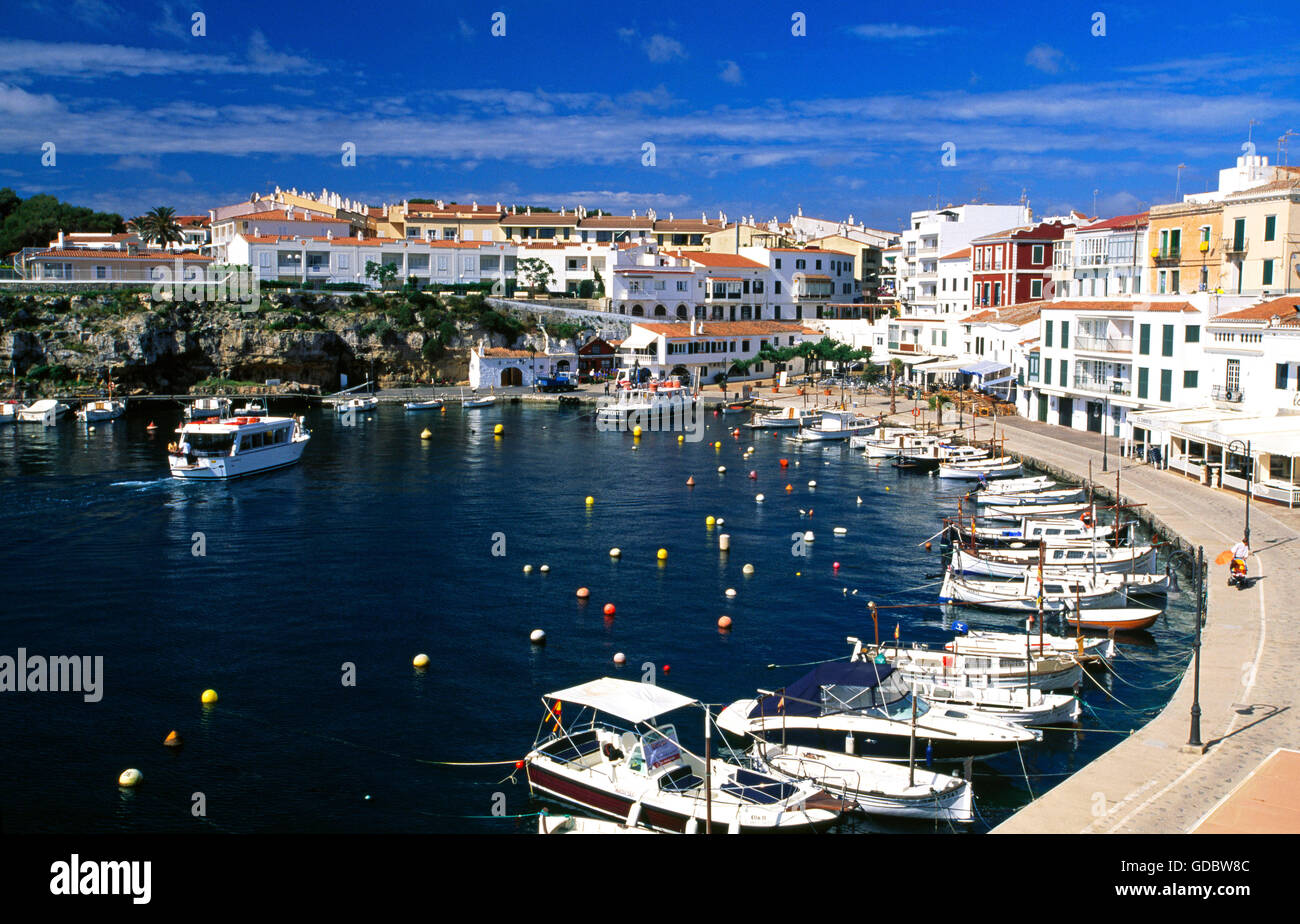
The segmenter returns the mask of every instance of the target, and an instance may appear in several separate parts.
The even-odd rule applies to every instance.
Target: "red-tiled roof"
[[[252,222],[263,221],[297,221],[321,223],[330,223],[349,224],[346,220],[314,213],[307,214],[296,208],[291,217],[284,209],[276,209],[229,216],[218,221],[221,223],[238,220]]]
[[[969,259],[973,248],[967,247],[963,249],[938,258],[941,260]]]
[[[1217,323],[1221,321],[1237,322],[1248,321],[1267,321],[1275,316],[1284,321],[1295,319],[1300,312],[1300,295],[1290,295],[1257,304],[1247,308],[1218,315],[1211,319],[1209,323]]]
[[[494,347],[486,350],[482,355],[490,358],[529,358],[532,354],[526,351],[520,350],[514,350],[498,347]]]
[[[1006,306],[988,309],[969,316],[961,323],[997,323],[1023,326],[1038,319],[1040,310],[1047,305],[1036,304],[1030,305]]]
[[[629,216],[600,215],[602,216],[587,216],[579,221],[579,227],[586,229],[621,229],[625,228],[650,229],[653,223],[646,217],[633,218]]]
[[[709,267],[721,267],[755,269],[765,269],[765,265],[746,257],[735,254],[702,251],[673,254],[687,259],[702,266]]]
[[[1148,224],[1149,212],[1145,212],[1129,215],[1119,216],[1079,227],[1076,231],[1083,232],[1110,229],[1140,227],[1144,227]]]
[[[577,226],[578,218],[570,212],[562,215],[558,213],[544,213],[522,214],[504,214],[499,221],[502,226],[513,226],[542,227]]]
[[[1197,312],[1196,308],[1186,301],[1155,302],[1136,300],[1119,301],[1109,300],[1063,300],[1040,304],[1041,310],[1107,311]]]
[[[722,337],[790,334],[806,332],[801,324],[770,321],[703,321],[701,331],[697,325],[696,339],[713,339]],[[633,325],[673,339],[690,339],[691,322],[667,323],[644,322],[633,320]]]
[[[102,261],[123,260],[121,259],[166,261],[177,259],[188,261],[209,262],[213,257],[180,252],[153,250],[142,253],[128,253],[124,251],[99,249],[52,249],[33,254],[34,257],[56,256],[61,258],[84,259],[92,259]]]

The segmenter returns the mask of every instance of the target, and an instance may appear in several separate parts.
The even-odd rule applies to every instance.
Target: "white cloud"
[[[20,88],[4,83],[0,83],[0,114],[20,118],[28,118],[38,116],[48,116],[62,109],[55,98],[48,94],[32,94]]]
[[[1045,73],[1055,74],[1060,72],[1068,63],[1063,52],[1049,45],[1040,43],[1036,45],[1026,54],[1025,63],[1030,66]]]
[[[727,83],[735,85],[739,85],[744,82],[744,78],[740,68],[735,61],[728,60],[720,62],[722,68],[719,74],[719,79]]]
[[[0,73],[80,79],[99,79],[106,76],[155,76],[169,74],[315,74],[322,70],[303,57],[273,52],[261,31],[255,31],[250,38],[246,59],[242,60],[225,55],[175,51],[119,45],[66,42],[47,42],[19,39],[0,39]]]
[[[679,41],[661,34],[654,34],[643,44],[643,48],[650,61],[657,63],[665,63],[677,58],[686,59],[686,53],[684,47]]]

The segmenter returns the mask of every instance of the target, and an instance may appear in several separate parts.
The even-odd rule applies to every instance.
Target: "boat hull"
[[[199,481],[211,481],[230,480],[279,470],[296,464],[301,457],[309,438],[305,438],[289,443],[246,454],[199,460],[208,464],[186,464],[184,456],[170,456],[169,461],[172,476],[181,479]]]

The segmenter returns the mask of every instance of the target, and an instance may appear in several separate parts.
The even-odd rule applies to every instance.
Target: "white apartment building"
[[[680,323],[633,322],[629,333],[619,346],[617,354],[619,365],[637,380],[678,376],[689,382],[711,384],[720,372],[734,382],[770,376],[773,370],[764,363],[757,363],[744,374],[732,367],[735,362],[754,358],[763,349],[796,346],[806,339],[817,341],[823,337],[820,332],[806,329],[799,323],[767,321],[702,321],[694,319]],[[801,367],[801,361],[796,360],[790,369],[797,372]]]
[[[291,206],[280,209],[270,209],[213,218],[211,227],[212,239],[212,254],[217,263],[240,262],[232,257],[231,244],[237,236],[322,237],[347,238],[354,226],[349,221]]]
[[[966,247],[938,258],[938,284],[936,308],[938,314],[948,316],[963,316],[969,313],[972,297],[970,288],[972,275],[971,247]]]
[[[1054,245],[1052,278],[1054,298],[1102,298],[1143,294],[1142,278],[1150,268],[1148,258],[1148,212],[1122,216],[1066,229],[1064,237]]]
[[[901,250],[896,262],[895,290],[904,315],[933,316],[938,313],[939,295],[939,259],[969,246],[975,238],[1028,223],[1031,213],[1027,206],[1019,205],[1010,206],[975,204],[966,204],[960,206],[911,212],[910,227],[902,233],[900,242]]]
[[[741,255],[767,267],[768,275],[771,313],[762,315],[777,320],[799,320],[824,317],[829,303],[851,301],[856,293],[856,276],[853,255],[839,251],[808,248],[775,248],[741,247]]]

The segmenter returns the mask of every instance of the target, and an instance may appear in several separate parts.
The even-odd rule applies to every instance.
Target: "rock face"
[[[481,328],[476,311],[430,304],[415,308],[393,296],[378,301],[354,295],[263,295],[258,312],[244,312],[239,304],[155,301],[146,293],[117,292],[94,296],[0,293],[0,367],[42,387],[75,379],[98,382],[109,372],[118,388],[181,392],[208,378],[261,382],[270,379],[307,383],[329,391],[338,387],[340,374],[355,384],[366,380],[373,371],[382,384],[464,380],[468,375],[468,350],[486,336],[492,345],[509,346],[526,336],[527,323],[513,337]]]

